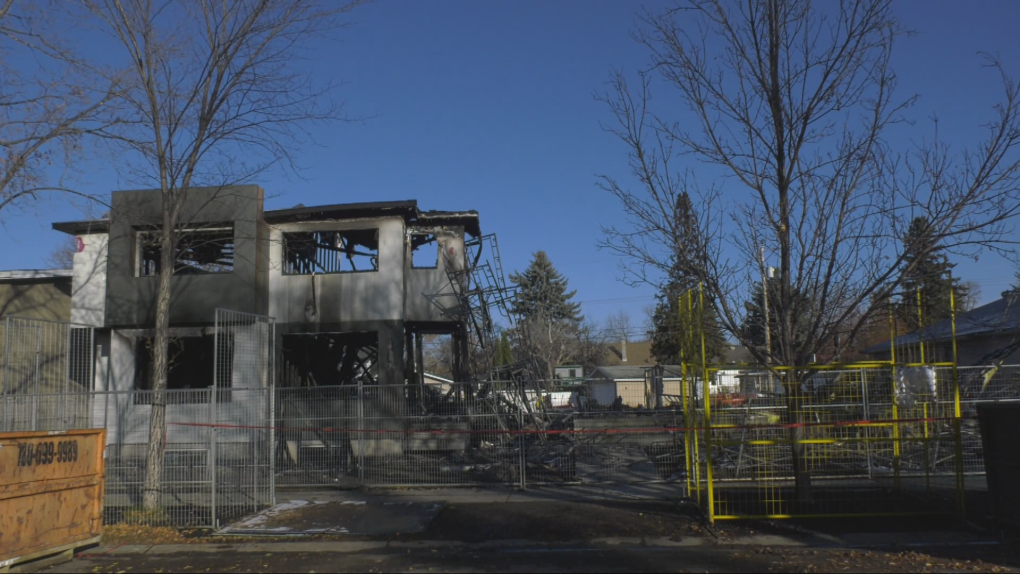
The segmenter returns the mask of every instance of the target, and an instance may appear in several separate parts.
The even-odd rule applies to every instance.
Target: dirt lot
[[[789,540],[812,544],[826,543],[817,533],[837,536],[865,532],[884,545],[882,533],[936,532],[953,543],[977,534],[952,519],[904,519],[779,522],[729,522],[707,527],[697,509],[677,503],[592,503],[547,501],[532,503],[447,503],[423,532],[368,536],[356,535],[278,538],[210,536],[209,532],[117,526],[106,529],[104,547],[131,544],[215,544],[216,552],[193,552],[183,549],[166,555],[156,546],[144,554],[102,554],[97,552],[50,571],[103,573],[166,572],[194,573],[199,572],[588,572],[744,572],[1020,572],[1020,555],[1010,546],[980,544],[868,550],[821,547],[810,549],[786,547],[733,546],[738,541],[762,534],[778,534]],[[437,541],[438,547],[409,550],[390,547],[358,553],[330,552],[330,542],[383,541],[391,543]],[[640,547],[640,543],[630,542],[630,546],[607,547],[583,543],[606,537],[681,541],[696,538],[698,546],[679,548]],[[320,552],[286,550],[287,542],[321,541],[327,544]],[[522,546],[481,549],[470,544],[503,540],[529,541]],[[252,542],[279,544],[279,551],[245,552]],[[469,546],[443,547],[442,542],[467,542]]]
[[[915,532],[920,531],[967,532],[957,519],[921,518],[851,519],[829,520],[720,522],[711,527],[706,525],[699,511],[692,506],[666,502],[594,503],[547,501],[538,503],[488,503],[446,504],[423,531],[411,533],[397,531],[370,536],[350,534],[336,536],[326,535],[305,537],[301,540],[336,540],[353,541],[376,540],[413,541],[430,540],[476,542],[511,539],[553,542],[567,542],[609,537],[626,538],[667,538],[676,541],[693,537],[703,538],[714,544],[724,544],[733,538],[763,534],[779,534],[787,537],[806,538],[817,532],[836,535],[855,532]],[[295,538],[239,536],[212,536],[208,530],[182,530],[116,525],[104,529],[103,545],[138,544],[166,544],[290,540]],[[284,516],[282,523],[302,525],[305,520],[316,526],[322,526],[321,508],[310,507],[304,517]],[[342,518],[364,520],[372,518],[369,506],[351,506]]]
[[[555,542],[582,540],[604,537],[671,537],[676,538],[707,535],[699,515],[689,508],[662,503],[647,503],[622,505],[556,502],[546,502],[539,504],[451,504],[443,509],[424,533],[399,537],[408,540],[454,540],[473,542],[502,539],[522,539]]]

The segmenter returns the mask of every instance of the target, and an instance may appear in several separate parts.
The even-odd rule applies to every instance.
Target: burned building
[[[265,211],[263,189],[250,186],[190,189],[183,207],[171,292],[169,389],[199,391],[213,386],[215,362],[254,365],[246,371],[236,368],[227,382],[233,389],[265,386],[269,369],[274,370],[276,387],[329,387],[363,384],[385,387],[422,383],[422,337],[431,334],[451,335],[454,345],[454,379],[470,381],[463,359],[472,312],[467,294],[470,270],[481,246],[478,213],[471,211],[456,212],[420,211],[415,200],[315,206]],[[52,228],[81,238],[74,258],[71,321],[96,328],[95,391],[123,391],[151,389],[152,371],[151,353],[160,260],[161,193],[157,190],[113,192],[110,215],[99,220],[54,223]],[[273,349],[258,349],[235,343],[227,354],[214,348],[214,318],[217,308],[275,318]],[[188,409],[189,398],[184,392],[170,408]],[[201,419],[204,413],[195,408],[194,418]],[[195,398],[196,407],[207,399]]]

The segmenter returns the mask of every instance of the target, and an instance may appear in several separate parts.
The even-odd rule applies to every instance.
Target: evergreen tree
[[[501,333],[499,342],[495,345],[494,360],[494,366],[498,367],[512,364],[514,361],[512,347],[506,332],[505,331]]]
[[[948,318],[951,312],[950,293],[954,295],[957,306],[968,299],[969,289],[957,278],[951,277],[951,270],[955,265],[950,263],[942,247],[936,244],[928,218],[917,217],[912,222],[903,239],[903,246],[907,268],[902,281],[902,295],[895,307],[895,313],[898,319],[911,330],[918,328],[922,320],[925,325],[930,325],[940,320]],[[918,291],[920,291],[920,308],[918,298]]]
[[[541,316],[551,321],[580,321],[584,319],[580,314],[580,303],[569,301],[575,296],[576,290],[567,292],[567,280],[554,267],[544,251],[538,251],[533,256],[532,262],[524,272],[511,274],[510,279],[519,288],[513,306],[513,311],[525,318]]]
[[[757,282],[754,287],[750,300],[744,303],[745,315],[741,325],[741,330],[745,340],[756,347],[765,348],[766,343],[765,318],[765,294],[762,282]],[[793,343],[795,349],[803,346],[808,336],[811,315],[808,311],[812,304],[810,298],[803,293],[795,292],[793,296],[794,316],[796,320],[793,331]],[[769,316],[771,343],[771,357],[776,358],[784,356],[780,348],[779,325],[780,314],[776,308],[776,300],[780,286],[778,277],[767,279],[770,309]],[[798,312],[797,309],[803,309],[805,312]]]
[[[699,314],[701,318],[700,329],[704,331],[706,356],[709,361],[722,357],[726,346],[726,339],[710,300],[706,299],[704,313],[700,315],[698,298],[692,301],[689,310],[687,301],[680,302],[680,298],[690,289],[696,289],[698,285],[695,272],[696,262],[689,260],[689,254],[698,252],[697,214],[687,193],[679,193],[672,212],[673,261],[668,277],[657,296],[658,301],[653,315],[652,354],[660,364],[679,364],[682,355],[687,361],[698,360],[701,356],[701,338],[697,323]]]
[[[658,301],[652,318],[653,324],[651,352],[659,364],[679,364],[683,358],[688,362],[700,360],[701,353],[700,333],[697,328],[698,306],[697,292],[689,304],[686,295],[689,289],[697,289],[697,282],[681,273],[679,265],[674,264],[670,277],[657,296]],[[723,357],[727,346],[726,338],[717,318],[714,308],[706,301],[705,309],[700,326],[704,330],[706,355],[709,361],[718,360]]]
[[[553,266],[544,251],[534,253],[531,264],[524,272],[511,274],[510,279],[518,288],[512,310],[522,318],[518,326],[524,335],[521,342],[522,350],[530,359],[538,370],[535,374],[551,381],[556,366],[576,355],[584,339],[582,326],[583,318],[580,314],[580,303],[571,302],[577,291],[567,291],[567,280]]]

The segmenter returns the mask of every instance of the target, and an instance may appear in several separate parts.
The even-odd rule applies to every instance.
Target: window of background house
[[[412,268],[437,268],[439,255],[437,238],[435,234],[417,233],[411,234],[411,260]]]
[[[180,232],[174,271],[175,275],[191,275],[231,273],[234,267],[235,243],[233,225],[196,229],[185,229]],[[145,230],[137,232],[136,241],[137,263],[137,276],[155,276],[159,274],[161,264],[160,247],[160,230]]]
[[[377,229],[357,229],[284,233],[285,268],[283,273],[291,275],[302,275],[374,271],[378,271],[379,243]]]

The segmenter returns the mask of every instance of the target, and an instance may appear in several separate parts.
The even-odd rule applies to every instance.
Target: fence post
[[[276,394],[275,381],[276,367],[275,323],[267,322],[268,332],[267,339],[269,351],[269,362],[267,398],[269,411],[269,473],[270,505],[276,505],[275,474],[276,442],[276,431],[275,414]]]
[[[867,369],[861,368],[862,392],[862,402],[864,410],[863,416],[863,420],[870,421],[871,417],[868,394]],[[864,427],[865,439],[866,457],[869,479],[873,479],[873,468],[871,436],[871,429],[869,424]]]
[[[527,461],[525,437],[524,433],[518,433],[519,454],[518,459],[520,478],[520,488],[525,491],[527,487]],[[518,429],[523,431],[525,418],[523,409],[518,409]]]
[[[694,483],[698,502],[702,504],[702,478],[699,467],[701,459],[700,454],[700,444],[698,436],[699,432],[696,428],[702,421],[698,420],[697,413],[698,389],[696,376],[692,368],[690,372],[690,394],[689,401],[691,426],[695,428],[691,438],[692,452],[692,467],[695,473]],[[694,294],[693,288],[687,291],[687,306],[686,321],[690,324],[694,324],[695,319],[693,298]],[[695,341],[694,334],[688,330],[689,342],[693,348]],[[706,431],[702,430],[701,432],[707,435]]]
[[[210,442],[208,466],[210,473],[211,503],[211,510],[210,527],[218,529],[217,518],[217,444],[218,440],[217,433],[217,428],[212,426],[209,435]],[[220,375],[219,352],[221,332],[220,327],[220,319],[221,311],[217,308],[214,319],[214,377],[209,399],[210,415],[210,421],[213,425],[217,424],[217,404],[218,384]]]
[[[895,333],[895,324],[893,312],[892,300],[890,296],[889,305],[890,347],[890,355],[892,367],[891,392],[892,401],[891,408],[891,413],[893,422],[892,427],[894,488],[898,491],[900,487],[900,437],[898,405],[898,399],[896,390],[897,380]]]
[[[712,461],[712,428],[711,417],[709,372],[707,362],[705,336],[704,329],[699,327],[700,335],[704,410],[705,414],[706,440],[706,477],[708,497],[708,514],[710,523],[714,523],[715,519],[713,474]],[[699,299],[698,326],[704,325],[704,296],[702,284],[699,283]]]
[[[31,421],[31,431],[38,431],[38,415],[40,392],[40,366],[42,342],[42,329],[40,325],[36,330],[37,345],[35,357],[35,364],[33,380],[34,382],[34,392],[32,396]]]
[[[358,377],[357,390],[357,425],[358,447],[358,477],[359,485],[365,486],[365,465],[364,467],[366,445],[365,440],[364,399],[364,390],[362,377]]]
[[[57,419],[61,428],[54,430],[63,430],[67,428],[72,424],[68,420],[68,412],[73,412],[70,407],[73,400],[70,394],[70,381],[72,368],[71,355],[73,348],[71,342],[71,329],[69,325],[63,325],[64,337],[64,361],[62,379],[63,377],[63,397],[57,401]]]
[[[9,362],[9,356],[11,332],[11,317],[9,316],[5,319],[4,336],[5,345],[4,354],[3,377],[3,385],[5,417],[4,422],[7,431],[13,431],[13,422],[10,418],[13,410],[10,403],[15,396],[8,387],[10,379],[9,374],[10,365]]]
[[[953,366],[954,415],[955,467],[958,511],[961,517],[965,517],[966,513],[965,498],[964,469],[961,420],[962,415],[960,386],[958,372],[958,353],[956,335],[955,297],[950,288],[950,300]],[[950,273],[950,282],[952,277]]]

